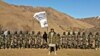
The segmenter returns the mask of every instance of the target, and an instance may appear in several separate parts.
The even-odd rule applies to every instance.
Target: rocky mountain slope
[[[33,18],[34,13],[42,11],[46,11],[47,13],[47,17],[49,26],[48,29],[53,28],[54,28],[56,32],[62,32],[67,30],[71,30],[84,29],[90,28],[94,27],[94,26],[85,22],[83,22],[79,20],[77,20],[72,17],[68,15],[55,10],[56,9],[53,9],[49,7],[38,7],[24,6],[11,5],[7,3],[0,1],[0,25],[4,28],[1,30],[9,29],[7,30],[13,31],[17,31],[15,30],[20,31],[20,30],[27,31],[33,31],[31,30],[38,31],[44,31],[48,30],[44,28],[44,29],[40,27],[40,25],[38,21]]]
[[[94,32],[95,31],[100,31],[100,16],[95,16],[97,17],[91,17],[79,19],[81,21],[88,23],[92,25],[94,25],[94,27],[86,30]]]

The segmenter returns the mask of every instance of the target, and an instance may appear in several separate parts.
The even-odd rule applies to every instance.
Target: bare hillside
[[[85,29],[94,27],[94,26],[85,22],[84,22],[77,20],[70,16],[63,13],[59,12],[54,9],[47,7],[37,7],[25,6],[21,6],[11,5],[4,2],[0,1],[0,25],[3,26],[3,29],[7,29],[12,31],[21,30],[26,31],[24,30],[31,31],[31,30],[38,31],[46,31],[46,29],[41,29],[40,25],[33,17],[34,13],[37,12],[42,11],[46,11],[47,13],[48,22],[49,26],[49,30],[50,28],[54,28],[56,32],[62,32],[67,30],[71,30],[75,29],[74,30],[78,29],[82,28],[80,29]]]
[[[100,16],[95,16],[97,17],[91,17],[79,19],[81,21],[88,23],[92,25],[94,25],[94,27],[90,29],[87,30],[90,31],[100,31]]]

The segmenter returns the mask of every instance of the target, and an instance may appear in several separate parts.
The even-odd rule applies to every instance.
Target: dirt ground
[[[54,53],[49,54],[51,55],[48,54],[48,50],[46,49],[0,49],[0,56],[96,56],[100,56],[100,50],[86,49],[88,50],[78,49],[61,49],[57,51],[57,55],[54,55]]]

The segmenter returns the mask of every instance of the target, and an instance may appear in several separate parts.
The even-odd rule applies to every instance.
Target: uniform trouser
[[[96,48],[100,48],[100,41],[96,41]]]
[[[2,49],[4,49],[4,46],[3,43],[0,47]]]
[[[22,48],[25,48],[26,46],[26,44],[24,43],[22,43]]]
[[[35,43],[31,43],[30,46],[31,44],[30,48],[35,48]]]
[[[0,43],[0,50],[2,46]]]
[[[92,44],[89,43],[88,47],[91,48],[92,48]]]
[[[77,42],[75,41],[73,42],[72,43],[72,48],[77,48]]]
[[[41,48],[41,44],[39,43],[37,44],[35,44],[35,48]]]
[[[10,48],[10,44],[6,44],[6,48]]]
[[[100,42],[99,40],[98,46],[100,49]]]
[[[3,45],[4,44],[0,43],[0,49],[2,49]]]
[[[13,48],[17,48],[17,44],[13,44],[12,47]]]
[[[2,45],[2,48],[4,48],[4,50],[6,46],[4,42]]]
[[[45,42],[45,44],[42,44],[42,48],[48,48],[48,46]]]
[[[49,46],[49,54],[54,51],[56,55],[56,49],[57,51],[56,47],[56,43],[55,46],[53,43],[54,46],[50,46],[53,44],[50,45]]]
[[[62,43],[61,46],[63,48],[67,48],[67,46],[68,48],[67,43]]]
[[[31,44],[28,44],[28,48],[31,48]]]
[[[61,48],[61,44],[59,43],[56,44],[56,49],[60,49]]]
[[[25,47],[26,48],[28,48],[28,44],[26,42]]]
[[[83,49],[86,49],[86,44],[84,42],[83,47]]]
[[[21,42],[19,45],[18,43],[18,48],[21,48],[22,46]]]

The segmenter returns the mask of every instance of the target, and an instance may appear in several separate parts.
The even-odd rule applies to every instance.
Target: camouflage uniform
[[[30,48],[31,37],[30,36],[28,32],[29,31],[26,31],[24,37],[23,36],[25,44],[25,48]]]
[[[34,33],[34,32],[33,30],[31,35],[30,33],[31,41],[30,45],[31,43],[31,48],[35,48],[36,41],[35,43],[36,39],[36,37]]]
[[[57,40],[56,38],[57,42],[57,45],[56,43],[57,47],[56,49],[60,48],[58,49],[62,48],[61,47],[60,41],[61,37],[59,33],[57,35]]]
[[[14,35],[16,38],[15,37],[16,42],[16,46],[17,44],[16,48],[22,48],[22,43],[23,39],[22,41],[23,37],[22,31],[21,30],[18,34],[17,32],[17,30]]]
[[[98,32],[95,34],[95,39],[96,45],[95,43],[96,48],[100,48],[100,36]]]
[[[0,33],[0,50],[2,46],[2,37]]]
[[[94,43],[95,45],[94,40],[94,38],[92,33],[90,32],[88,36],[88,40],[89,46],[87,47],[92,48],[94,48]]]
[[[64,31],[63,34],[61,37],[61,47],[63,48],[67,48],[67,37]]]
[[[72,38],[72,42],[73,48],[77,48],[77,33],[75,32],[73,32]]]
[[[83,43],[83,49],[86,49],[87,47],[87,40],[85,32],[82,33]]]
[[[14,36],[18,37],[16,38],[17,42],[17,48],[21,48],[22,46],[22,39],[21,34],[18,34],[17,31],[14,33]]]
[[[77,41],[77,48],[82,48],[83,42],[82,41],[83,39],[81,35],[81,32],[78,32]]]
[[[12,48],[17,48],[18,47],[17,36],[18,35],[14,35],[12,39]]]
[[[42,42],[42,37],[40,32],[38,32],[36,36],[36,48],[41,48]]]
[[[21,45],[22,47],[20,48],[26,48],[26,38],[24,37],[26,37],[25,33],[21,31],[19,35],[19,37],[20,37],[22,41],[21,40]]]
[[[6,48],[11,48],[11,44],[10,46],[12,35],[11,36],[10,31],[8,31],[8,35],[6,37],[6,45],[5,43]]]
[[[3,48],[4,42],[3,36],[4,38],[4,36],[1,32],[0,37],[0,49]]]
[[[54,32],[49,32],[48,37],[49,35],[49,43],[52,44],[57,44],[56,35],[56,33]]]
[[[68,33],[68,37],[67,39],[68,41],[68,45],[67,43],[68,47],[68,48],[72,48],[72,35],[69,31]]]

